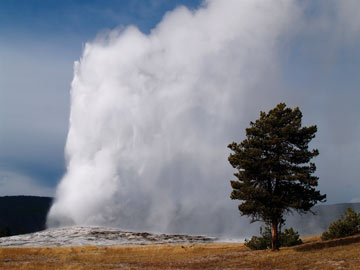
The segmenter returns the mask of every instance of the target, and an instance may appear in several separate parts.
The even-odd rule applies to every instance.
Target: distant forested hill
[[[312,208],[312,210],[316,215],[309,213],[302,215],[295,214],[287,217],[286,227],[294,227],[302,236],[311,235],[317,235],[327,230],[329,225],[334,221],[340,218],[348,207],[352,207],[356,212],[360,212],[360,203],[340,203],[342,204],[323,205],[319,205]]]
[[[52,198],[48,197],[26,196],[7,196],[3,197],[0,197],[0,236],[14,235],[39,231],[44,230],[46,222],[46,217],[52,202]]]

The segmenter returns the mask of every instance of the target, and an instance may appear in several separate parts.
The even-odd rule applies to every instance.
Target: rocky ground
[[[100,227],[93,227],[73,226],[63,228],[46,230],[40,232],[15,236],[0,238],[0,246],[5,247],[45,247],[68,246],[84,246],[89,245],[102,246],[125,245],[136,245],[159,244],[204,243],[214,242],[215,238],[203,236],[179,235],[159,234],[155,234],[144,232],[128,232],[117,229]]]

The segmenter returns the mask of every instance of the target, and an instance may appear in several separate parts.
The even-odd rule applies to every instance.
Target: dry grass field
[[[285,269],[289,270],[296,269],[321,269],[325,270],[338,269],[360,269],[360,242],[346,245],[316,249],[307,249],[299,251],[294,248],[282,248],[279,252],[265,251],[251,251],[241,244],[231,243],[220,243],[185,245],[163,245],[141,246],[101,247],[90,246],[84,247],[42,248],[0,248],[0,269],[52,270],[57,269],[67,270],[72,269],[102,270],[113,269],[249,269]],[[319,243],[319,236],[305,239],[306,243]]]

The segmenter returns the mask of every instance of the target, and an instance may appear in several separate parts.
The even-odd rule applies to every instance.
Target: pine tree
[[[317,126],[302,127],[302,114],[299,108],[292,109],[287,107],[285,103],[281,103],[267,113],[260,111],[260,118],[254,122],[250,122],[250,128],[246,129],[246,139],[239,144],[233,142],[228,146],[234,153],[229,154],[229,163],[238,171],[234,174],[238,180],[230,182],[233,189],[230,197],[234,200],[242,200],[238,207],[242,215],[246,215],[252,218],[252,222],[261,221],[272,224],[272,250],[279,250],[279,225],[284,221],[284,213],[295,211],[302,213],[309,211],[316,203],[325,201],[326,195],[321,194],[316,188],[319,178],[313,175],[316,169],[315,164],[309,161],[320,153],[317,149],[309,150],[308,146],[317,131]]]

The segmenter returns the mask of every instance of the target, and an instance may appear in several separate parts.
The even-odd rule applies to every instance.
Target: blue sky
[[[97,34],[112,29],[132,24],[137,26],[142,32],[147,33],[158,23],[166,12],[180,5],[185,5],[191,8],[196,8],[201,2],[197,0],[182,0],[168,1],[164,0],[100,1],[63,1],[21,0],[17,1],[5,0],[0,2],[0,81],[1,101],[0,170],[18,173],[33,179],[42,187],[47,187],[37,193],[49,193],[58,182],[64,172],[64,148],[68,127],[69,105],[69,93],[73,72],[73,64],[80,56],[85,43],[94,39]],[[5,188],[0,194],[27,192],[19,186],[19,191],[13,190],[7,192]],[[7,181],[16,175],[11,177],[1,177],[2,181]],[[30,192],[36,193],[36,188]]]
[[[64,148],[68,129],[70,84],[73,76],[73,63],[80,58],[84,44],[105,31],[131,24],[136,25],[143,33],[149,33],[167,12],[179,5],[184,5],[192,9],[198,8],[202,1],[180,0],[69,1],[1,0],[0,5],[0,195],[27,194],[51,195],[65,170],[64,157]],[[299,1],[306,3],[304,21],[314,22],[315,27],[311,28],[299,24],[283,43],[283,51],[279,58],[282,65],[282,72],[279,76],[283,83],[281,89],[273,95],[280,101],[289,100],[291,105],[298,105],[308,117],[304,124],[317,124],[319,128],[316,145],[320,150],[320,156],[317,161],[321,189],[328,194],[328,202],[342,202],[360,199],[360,182],[356,172],[360,159],[359,91],[360,79],[359,22],[351,16],[351,11],[357,8],[350,8],[340,17],[333,15],[337,1]],[[248,102],[256,111],[269,109],[260,106],[253,100]],[[355,1],[348,1],[349,5],[357,5]],[[255,117],[249,114],[249,122]]]

